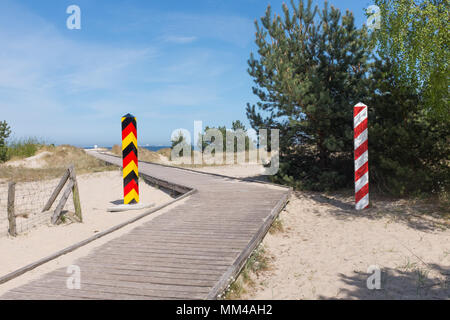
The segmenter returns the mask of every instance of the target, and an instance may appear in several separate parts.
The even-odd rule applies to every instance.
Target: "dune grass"
[[[168,159],[172,158],[171,157],[171,148],[165,148],[161,149],[157,151],[156,152],[161,155],[167,158]]]
[[[271,234],[275,234],[284,232],[284,225],[282,219],[278,216],[273,222],[269,230],[270,235]]]
[[[30,138],[26,138],[13,140],[8,143],[7,156],[8,160],[13,160],[20,159],[33,156],[37,153],[37,151],[45,145],[45,143],[36,138],[28,137]]]
[[[143,161],[154,162],[158,163],[161,159],[160,160],[160,155],[156,152],[151,151],[145,148],[139,147],[138,148],[138,156],[139,160]],[[111,150],[112,153],[119,156],[122,156],[122,150],[121,146],[117,145],[114,145]]]
[[[239,275],[237,279],[231,283],[225,291],[219,298],[227,300],[241,299],[243,294],[247,293],[247,290],[255,286],[255,282],[254,278],[259,273],[270,269],[270,257],[262,244],[260,244],[252,253],[246,262]]]
[[[64,171],[72,164],[74,164],[76,173],[78,174],[117,170],[115,166],[108,164],[89,155],[84,150],[68,145],[55,146],[49,145],[41,145],[31,156],[45,151],[50,152],[38,160],[42,162],[41,168],[29,168],[22,166],[8,166],[8,163],[0,166],[0,180],[14,181],[18,182],[27,181],[33,181],[56,178],[62,175]],[[30,146],[30,152],[33,150]]]

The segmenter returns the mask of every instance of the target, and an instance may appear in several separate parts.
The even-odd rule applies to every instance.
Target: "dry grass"
[[[138,150],[138,156],[139,160],[143,161],[152,162],[158,163],[161,162],[160,154],[156,152],[151,151],[145,148],[139,147]],[[119,156],[122,156],[122,150],[121,146],[117,145],[114,145],[111,150],[112,153]]]
[[[121,146],[117,145],[114,145],[111,150],[112,153],[119,156],[122,156],[122,150]]]
[[[284,232],[284,227],[282,219],[279,217],[277,217],[272,224],[269,230],[270,235],[271,234],[275,234]]]
[[[41,161],[44,161],[42,168],[28,168],[20,166],[16,167],[5,165],[0,166],[0,180],[13,180],[17,182],[28,181],[32,181],[55,178],[61,176],[64,171],[69,165],[74,164],[75,168],[77,174],[116,170],[116,167],[112,166],[89,155],[83,150],[69,145],[62,145],[60,146],[42,146],[37,152],[37,154],[46,151],[51,153],[42,157]]]
[[[171,157],[171,148],[165,148],[158,150],[157,153],[167,158],[168,159],[172,158]]]
[[[140,160],[151,162],[155,162],[157,163],[161,161],[160,155],[157,153],[144,148],[139,148],[138,151]]]
[[[255,286],[254,278],[257,277],[260,272],[268,270],[270,267],[270,263],[271,259],[267,253],[263,245],[259,245],[253,252],[248,259],[245,265],[241,271],[237,279],[232,282],[225,291],[219,298],[226,300],[231,300],[240,299],[242,295],[246,293]]]

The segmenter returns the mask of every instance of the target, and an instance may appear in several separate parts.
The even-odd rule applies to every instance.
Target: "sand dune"
[[[16,167],[37,168],[42,168],[46,166],[46,161],[44,161],[44,157],[51,155],[52,153],[48,151],[43,151],[45,152],[38,153],[37,155],[23,159],[10,161],[5,164],[8,166]]]

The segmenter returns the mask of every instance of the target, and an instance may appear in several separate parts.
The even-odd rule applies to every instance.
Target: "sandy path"
[[[392,207],[392,203],[377,202],[377,208],[357,216],[349,204],[337,200],[327,201],[319,194],[309,193],[295,193],[285,209],[280,215],[285,229],[284,233],[268,234],[263,242],[267,250],[273,257],[271,270],[260,273],[256,280],[257,286],[242,298],[253,299],[414,299],[419,298],[450,299],[450,231],[426,220],[416,219],[395,219],[396,215],[386,214],[385,208]],[[375,264],[381,268],[381,290],[367,290],[368,267]]]
[[[81,175],[77,177],[79,186],[83,217],[83,223],[75,223],[57,226],[43,225],[35,228],[15,238],[0,238],[0,276],[4,275],[32,262],[49,255],[70,245],[78,242],[138,215],[150,209],[122,212],[107,212],[106,210],[113,202],[123,199],[122,178],[121,170]],[[140,187],[140,201],[147,203],[154,203],[156,207],[173,199],[162,191],[148,185],[141,180]]]

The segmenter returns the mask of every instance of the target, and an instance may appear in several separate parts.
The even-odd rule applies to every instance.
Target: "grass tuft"
[[[255,286],[255,281],[254,283],[253,277],[258,275],[260,272],[268,270],[270,266],[270,258],[267,253],[263,245],[261,245],[255,249],[247,260],[238,277],[234,282],[232,278],[231,280],[232,282],[221,296],[225,300],[229,300],[238,299],[247,292],[247,289]]]
[[[282,219],[279,217],[277,217],[273,222],[269,230],[270,235],[271,234],[275,234],[284,232],[284,227]]]

